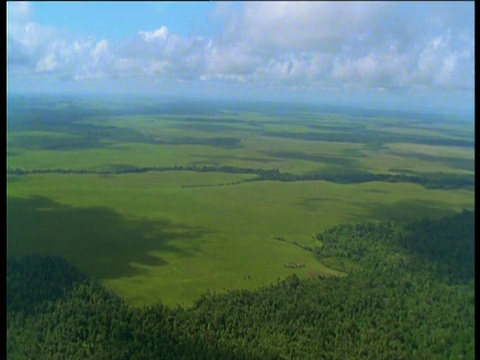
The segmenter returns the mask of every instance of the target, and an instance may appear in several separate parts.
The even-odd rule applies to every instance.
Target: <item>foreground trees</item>
[[[321,260],[349,274],[341,278],[300,280],[294,273],[276,285],[254,291],[241,290],[222,295],[204,296],[190,308],[169,308],[159,305],[142,308],[132,308],[95,281],[85,278],[61,258],[33,256],[21,259],[9,259],[7,273],[7,353],[9,358],[128,359],[339,359],[355,358],[380,359],[474,358],[473,226],[474,214],[469,211],[452,217],[436,221],[427,220],[409,224],[382,223],[339,226],[318,235],[324,245],[313,250]]]

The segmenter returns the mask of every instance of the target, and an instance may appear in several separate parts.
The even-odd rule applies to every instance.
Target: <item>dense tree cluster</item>
[[[472,212],[465,211],[451,218],[445,218],[440,221],[436,220],[425,219],[408,224],[401,225],[395,222],[386,222],[378,224],[369,223],[337,226],[318,235],[318,239],[324,244],[314,250],[320,261],[345,271],[349,271],[355,268],[379,269],[392,266],[403,268],[413,272],[417,269],[426,269],[440,281],[451,284],[468,283],[474,278],[474,216]]]
[[[402,247],[415,254],[426,263],[432,263],[435,268],[435,273],[438,279],[451,284],[462,283],[467,283],[474,279],[475,273],[475,236],[474,232],[475,224],[475,218],[471,212],[464,211],[462,214],[454,218],[446,218],[440,222],[427,219],[407,225],[407,230],[409,235],[402,238]],[[434,241],[435,246],[432,246],[432,241]]]
[[[473,224],[474,214],[466,211],[451,218],[419,221],[411,224],[373,223],[338,226],[317,236],[324,246],[312,249],[320,259],[345,272],[348,276],[301,280],[294,274],[274,285],[254,291],[240,290],[221,295],[206,295],[189,308],[169,308],[159,305],[140,308],[130,307],[100,284],[79,274],[61,258],[35,256],[19,259],[8,259],[7,304],[7,356],[12,359],[42,358],[49,359],[154,359],[387,359],[474,358]],[[451,274],[454,265],[459,270]]]
[[[474,175],[466,174],[452,174],[437,172],[433,173],[393,174],[379,174],[342,167],[332,166],[326,170],[304,174],[280,173],[277,168],[260,173],[257,180],[295,181],[304,181],[321,180],[344,184],[361,183],[375,181],[394,183],[407,182],[419,184],[429,189],[444,189],[473,188],[475,185],[475,179]]]
[[[34,313],[41,304],[49,301],[53,301],[67,292],[74,288],[77,284],[86,279],[84,275],[79,272],[66,261],[62,258],[48,255],[44,256],[33,255],[22,259],[10,259],[7,263],[7,286],[8,290],[7,303],[7,310],[10,312],[20,312],[26,315]]]
[[[228,148],[230,149],[242,147],[241,139],[232,137],[220,137],[208,138],[186,137],[177,137],[164,139],[159,138],[154,141],[155,144],[181,145],[199,145],[215,147],[222,148]]]

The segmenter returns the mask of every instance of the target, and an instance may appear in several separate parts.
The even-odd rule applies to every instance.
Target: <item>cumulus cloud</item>
[[[228,53],[242,43],[247,43],[251,46],[230,64],[240,60],[243,65],[254,59],[253,78],[263,82],[280,83],[290,83],[294,86],[305,85],[333,86],[338,85],[379,88],[418,87],[451,88],[472,88],[471,74],[473,67],[473,50],[467,43],[473,39],[472,23],[464,27],[462,22],[453,21],[444,10],[435,12],[435,4],[430,12],[422,12],[423,18],[417,18],[405,9],[404,5],[385,3],[356,3],[326,2],[298,3],[287,2],[283,3],[246,3],[244,7],[228,20],[223,41],[219,46],[225,47],[218,54]],[[223,72],[230,70],[228,66],[220,66]],[[455,35],[450,27],[455,27]],[[300,56],[306,53],[311,57]]]
[[[93,62],[93,65],[98,65],[102,59],[104,59],[108,58],[109,52],[109,45],[108,40],[104,39],[100,41],[99,41],[91,51],[90,54],[92,58]]]
[[[228,28],[228,36],[234,39],[239,37],[264,48],[264,52],[274,52],[286,50],[315,51],[330,52],[337,51],[349,41],[356,37],[365,36],[368,30],[376,27],[378,22],[375,15],[381,11],[383,5],[372,6],[366,3],[353,3],[345,4],[334,2],[277,2],[273,4],[265,2],[253,3],[247,3],[238,16],[240,18]]]
[[[33,63],[48,45],[49,41],[48,41],[54,34],[54,30],[50,28],[31,22],[24,23],[12,23],[8,25],[7,40],[7,53],[9,64],[22,63]]]
[[[239,4],[219,3],[216,16],[225,23],[220,33],[210,38],[199,35],[183,36],[172,32],[160,23],[157,29],[141,29],[130,37],[113,42],[107,39],[77,38],[35,22],[29,3],[9,3],[7,44],[9,76],[46,73],[77,81],[106,78],[199,80],[249,84],[271,88],[285,85],[293,91],[350,87],[368,88],[383,92],[393,88],[406,88],[464,89],[472,92],[474,66],[473,13],[471,21],[464,21],[457,11],[450,11],[450,5],[439,5],[354,2],[350,3],[336,2],[248,2]],[[411,10],[419,5],[418,12]]]
[[[30,3],[23,1],[20,1],[12,3],[12,2],[7,3],[7,16],[10,23],[22,22],[26,22],[30,19],[32,15],[32,11]]]
[[[164,40],[167,38],[168,34],[168,29],[164,26],[162,26],[162,27],[152,32],[144,31],[140,31],[139,34],[143,36],[144,40],[148,42],[152,42],[156,40]]]
[[[56,60],[56,57],[54,53],[48,53],[48,54],[37,62],[35,67],[35,71],[40,72],[47,72],[55,70],[58,64]]]

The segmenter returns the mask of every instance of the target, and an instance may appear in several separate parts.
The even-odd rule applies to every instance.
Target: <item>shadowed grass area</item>
[[[230,125],[221,124],[201,123],[181,123],[179,124],[173,124],[169,126],[174,129],[187,130],[193,130],[205,132],[211,132],[215,133],[228,131],[229,132],[234,131],[238,131],[242,130]]]
[[[382,221],[397,220],[402,220],[411,221],[411,219],[431,218],[436,219],[446,216],[451,216],[457,213],[453,209],[449,209],[448,204],[439,201],[417,200],[410,200],[408,201],[398,201],[391,204],[383,204],[379,203],[368,206],[368,204],[362,204],[368,211],[369,215],[368,217]]]
[[[7,203],[8,254],[16,256],[27,255],[32,253],[61,255],[88,274],[100,279],[112,279],[135,275],[144,270],[132,263],[159,266],[167,264],[166,260],[157,254],[164,252],[172,252],[181,257],[189,257],[194,255],[184,248],[178,248],[169,243],[174,240],[180,238],[194,243],[206,232],[202,229],[179,224],[173,224],[167,220],[152,220],[128,218],[109,208],[99,207],[79,208],[61,204],[44,197],[19,198],[9,197]]]
[[[309,198],[302,201],[301,200],[301,204],[306,210],[311,211],[317,211],[322,210],[327,202],[334,202],[335,200],[334,198],[330,198],[326,197],[322,198],[317,197],[313,198]]]
[[[339,166],[356,167],[357,163],[355,159],[350,159],[346,157],[342,156],[331,156],[320,154],[310,154],[298,152],[267,152],[267,155],[277,158],[287,159],[302,160],[317,162]]]
[[[403,157],[409,157],[417,159],[424,161],[435,163],[440,163],[445,165],[452,169],[466,170],[469,171],[474,172],[475,168],[475,160],[472,158],[468,158],[452,157],[429,155],[425,154],[405,153],[398,154],[392,153],[395,155],[399,155]]]
[[[331,132],[330,133],[314,132],[310,131],[304,132],[280,131],[267,131],[265,134],[272,137],[287,138],[311,141],[346,142],[347,143],[361,143],[370,146],[374,149],[381,149],[386,143],[409,143],[430,145],[447,146],[474,147],[474,140],[465,138],[459,139],[453,139],[445,137],[441,137],[435,138],[426,136],[391,133],[370,129],[371,130],[357,131]]]

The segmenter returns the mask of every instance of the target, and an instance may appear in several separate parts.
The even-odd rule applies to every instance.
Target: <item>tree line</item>
[[[316,172],[305,174],[295,174],[287,172],[281,172],[278,168],[268,169],[246,168],[231,166],[162,166],[142,167],[130,166],[113,170],[77,169],[56,168],[54,169],[36,169],[26,170],[18,168],[7,168],[7,174],[17,175],[40,174],[47,174],[51,173],[60,174],[85,174],[116,175],[130,173],[144,173],[154,171],[162,172],[167,171],[219,172],[238,174],[249,174],[258,175],[254,178],[241,180],[240,182],[257,181],[281,181],[285,182],[298,181],[313,181],[320,180],[343,184],[348,184],[369,182],[376,181],[394,183],[406,182],[419,184],[428,189],[445,189],[474,188],[475,184],[475,176],[468,174],[454,174],[438,172],[432,173],[396,174],[376,174],[368,172],[353,170],[339,170],[320,172]]]
[[[317,236],[323,245],[312,249],[318,258],[345,272],[347,276],[300,280],[292,269],[292,275],[274,285],[255,290],[239,290],[220,295],[205,295],[189,308],[169,308],[160,304],[136,308],[128,306],[124,301],[96,281],[81,274],[60,257],[33,255],[28,257],[7,259],[7,358],[84,359],[320,359],[420,359],[441,358],[474,359],[475,306],[473,261],[474,233],[474,213],[466,211],[453,217],[436,220],[424,220],[408,224],[391,222],[342,225],[325,231]]]

